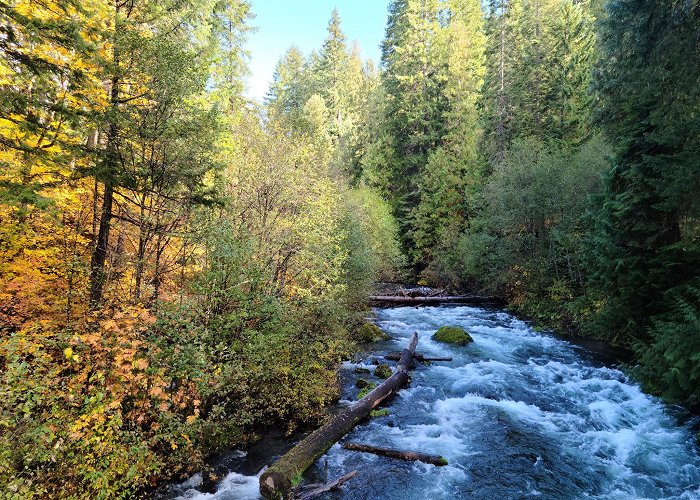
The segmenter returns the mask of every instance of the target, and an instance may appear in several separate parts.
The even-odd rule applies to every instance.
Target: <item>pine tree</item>
[[[594,20],[589,3],[560,2],[555,11],[553,21],[551,25],[553,46],[546,55],[547,77],[549,81],[549,94],[545,96],[548,106],[544,119],[543,128],[548,137],[555,138],[570,144],[579,144],[590,137],[593,129],[591,121],[592,96],[589,91],[593,65],[596,55],[595,46]]]
[[[348,175],[353,184],[357,183],[361,174],[360,162],[367,143],[370,139],[368,132],[367,121],[371,97],[377,86],[378,76],[373,68],[368,68],[362,58],[359,44],[353,43],[349,57],[345,80],[345,86],[347,94],[347,106],[344,116],[342,134],[339,138],[338,147],[337,162]]]
[[[670,306],[663,299],[698,278],[700,253],[698,216],[700,208],[700,145],[697,139],[700,129],[696,110],[700,108],[700,86],[698,82],[700,54],[695,38],[700,17],[698,3],[681,3],[669,1],[649,1],[615,0],[608,5],[609,16],[602,24],[602,55],[596,73],[595,83],[600,99],[599,121],[615,147],[614,168],[606,179],[606,194],[599,200],[591,251],[596,269],[596,281],[605,293],[606,305],[602,318],[604,328],[624,338],[644,338],[650,317]]]
[[[450,252],[458,235],[466,226],[469,216],[469,202],[480,180],[479,163],[477,155],[477,144],[479,124],[479,113],[477,106],[480,99],[485,71],[484,61],[485,39],[481,6],[477,0],[455,0],[446,5],[449,23],[442,29],[440,43],[444,45],[443,52],[446,56],[444,94],[449,106],[443,114],[445,133],[438,148],[431,153],[418,181],[420,196],[420,202],[414,213],[414,237],[420,253],[418,257],[422,262],[429,263],[432,257]]]
[[[385,172],[374,176],[386,179],[385,194],[391,201],[405,235],[410,235],[410,215],[419,202],[418,178],[427,161],[430,151],[437,147],[445,131],[443,116],[447,108],[447,99],[444,92],[446,59],[442,53],[444,46],[436,42],[440,28],[441,4],[436,0],[395,0],[390,6],[386,37],[382,44],[383,86],[386,97],[385,116],[385,134],[380,134],[380,139],[386,142],[383,157],[375,158],[378,164],[373,167]],[[411,250],[416,244],[406,238],[403,243]]]
[[[108,263],[110,240],[116,197],[123,197],[122,187],[127,190],[139,185],[139,165],[134,165],[134,156],[138,157],[139,146],[150,141],[149,133],[164,134],[163,129],[172,125],[171,119],[186,105],[186,100],[202,92],[213,62],[211,56],[235,57],[221,66],[230,73],[222,79],[234,85],[231,97],[235,95],[235,76],[240,69],[235,40],[241,31],[235,27],[246,22],[238,15],[249,12],[246,2],[209,2],[180,3],[154,2],[114,3],[108,11],[113,22],[107,23],[101,35],[103,41],[110,49],[102,61],[102,74],[104,78],[108,103],[99,120],[100,149],[97,161],[81,173],[93,177],[102,188],[98,227],[90,263],[90,303],[95,308],[101,304],[109,274]],[[189,165],[157,155],[153,158],[143,159],[153,171],[153,164],[167,168],[172,184],[186,183],[192,169],[197,171],[196,161]],[[197,35],[201,30],[214,33],[207,42],[218,46],[223,40],[224,50],[201,47]],[[157,123],[154,130],[146,126],[133,128],[134,123],[143,123],[144,115]],[[188,188],[194,196],[194,186],[190,184]]]
[[[108,12],[107,5],[99,1],[86,6],[75,2],[54,1],[40,2],[18,1],[0,3],[0,194],[5,202],[20,205],[25,209],[30,205],[44,205],[50,201],[40,194],[44,188],[61,183],[72,174],[66,166],[72,161],[76,166],[89,159],[90,151],[83,147],[87,141],[85,129],[90,128],[90,116],[101,111],[105,104],[98,61],[101,56],[99,38],[101,25]]]
[[[346,42],[346,37],[342,31],[340,24],[340,17],[337,9],[334,8],[328,26],[328,34],[319,53],[318,65],[315,69],[315,75],[317,79],[319,94],[323,97],[330,114],[329,132],[336,138],[346,133],[346,122],[349,106],[349,95],[348,80],[349,58]]]
[[[574,3],[564,0],[494,0],[491,4],[487,21],[489,62],[485,88],[486,131],[484,149],[487,158],[498,161],[502,159],[511,141],[520,137],[533,136],[543,140],[557,139],[569,144],[579,144],[591,135],[590,115],[591,111],[590,76],[595,56],[594,20],[589,2]]]
[[[302,118],[305,104],[312,94],[311,78],[307,63],[301,51],[297,47],[291,46],[277,64],[271,85],[266,98],[266,104],[270,118],[285,121],[293,129],[299,128]]]
[[[485,129],[482,150],[487,159],[497,163],[503,159],[514,134],[512,124],[515,102],[515,72],[519,55],[517,49],[522,43],[519,30],[522,14],[522,0],[492,0],[489,5],[485,25],[487,36],[486,56],[487,68],[484,84],[483,101]]]

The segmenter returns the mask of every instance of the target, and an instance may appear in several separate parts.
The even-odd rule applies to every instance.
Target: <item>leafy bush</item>
[[[571,310],[572,299],[587,294],[585,265],[582,259],[582,247],[586,234],[585,220],[589,194],[599,192],[601,185],[600,174],[607,166],[607,145],[599,138],[593,138],[581,147],[574,149],[530,139],[516,141],[501,163],[497,164],[482,193],[483,209],[456,246],[456,251],[461,257],[461,269],[467,282],[479,282],[487,292],[509,298],[512,304],[522,312],[542,320],[561,326],[577,317],[577,310]]]

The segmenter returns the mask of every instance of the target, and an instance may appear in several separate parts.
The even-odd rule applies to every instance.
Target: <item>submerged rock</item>
[[[377,409],[373,410],[369,413],[371,418],[375,418],[389,415],[389,409],[385,408],[381,409]]]
[[[370,384],[367,380],[363,379],[358,379],[356,382],[356,387],[362,389],[369,386]]]
[[[473,342],[473,339],[467,331],[459,327],[451,326],[443,326],[433,334],[432,339],[442,342],[463,345]]]
[[[359,374],[370,374],[371,372],[371,370],[367,368],[361,367],[357,367],[354,369],[354,373]]]
[[[365,397],[367,395],[375,388],[376,388],[376,384],[370,382],[367,386],[361,389],[356,398],[358,401]]]
[[[385,379],[390,377],[393,373],[389,365],[385,364],[380,364],[375,368],[374,375],[376,376]]]
[[[356,335],[359,340],[363,342],[373,342],[383,340],[387,340],[391,338],[391,337],[374,324],[368,322],[363,325],[356,331]]]

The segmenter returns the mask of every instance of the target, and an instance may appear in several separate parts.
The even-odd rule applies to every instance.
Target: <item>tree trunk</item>
[[[111,224],[116,166],[117,162],[117,145],[118,125],[115,118],[111,116],[109,125],[104,163],[101,172],[96,176],[96,180],[101,176],[104,180],[104,193],[98,233],[91,260],[90,285],[90,291],[89,300],[91,308],[97,308],[102,300],[106,278],[105,268]],[[119,89],[120,81],[118,76],[113,76],[111,80],[110,97],[111,112],[116,112],[119,100]],[[118,68],[118,56],[116,46],[113,50],[114,61]]]
[[[427,362],[439,361],[448,362],[454,359],[451,357],[427,357],[421,353],[415,353],[413,357],[416,361],[420,362],[429,361]],[[393,352],[384,356],[384,359],[392,361],[399,361],[401,354],[400,352]]]
[[[444,457],[411,451],[406,451],[379,447],[349,442],[343,443],[343,448],[349,450],[370,453],[382,456],[399,459],[407,461],[418,461],[438,466],[443,466],[448,465],[448,461]]]
[[[299,481],[303,473],[336,442],[351,430],[383,401],[390,397],[408,382],[409,378],[408,371],[411,366],[419,336],[415,332],[411,337],[408,347],[404,349],[397,365],[394,374],[373,390],[366,396],[329,422],[306,437],[262,474],[260,478],[260,493],[267,498],[281,498],[295,483]]]
[[[99,226],[99,230],[91,261],[90,288],[90,306],[94,308],[99,306],[102,299],[105,281],[106,281],[105,265],[108,247],[109,236],[111,225],[114,188],[111,182],[107,181],[105,187]]]

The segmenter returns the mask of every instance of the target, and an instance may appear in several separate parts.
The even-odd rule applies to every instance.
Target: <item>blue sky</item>
[[[362,49],[363,57],[372,59],[378,63],[380,51],[379,45],[384,35],[389,0],[251,0],[252,9],[256,17],[250,24],[257,28],[257,32],[249,35],[247,49],[251,54],[249,65],[251,73],[248,79],[248,96],[259,100],[264,97],[272,77],[276,63],[288,48],[293,44],[299,47],[304,54],[308,55],[312,50],[320,48],[326,36],[327,25],[333,8],[337,7],[340,13],[342,29],[350,42],[357,39]]]

